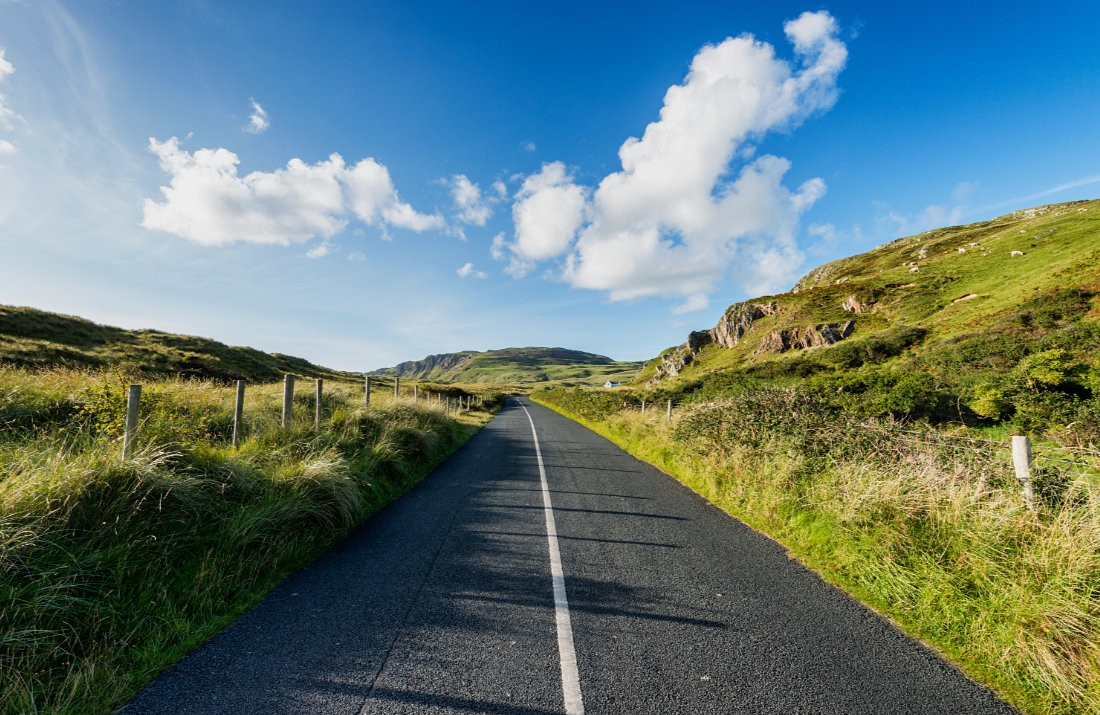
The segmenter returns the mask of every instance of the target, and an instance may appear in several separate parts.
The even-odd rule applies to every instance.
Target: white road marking
[[[521,401],[520,406],[524,409],[531,427],[539,469],[548,541],[555,607],[555,616],[566,715],[583,715],[584,708],[580,685],[571,621],[552,505],[545,469],[533,418]]]

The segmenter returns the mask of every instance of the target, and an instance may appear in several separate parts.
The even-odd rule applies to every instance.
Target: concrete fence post
[[[140,402],[142,385],[130,385],[127,397],[125,424],[123,442],[123,457],[127,459],[131,458],[139,420]]]
[[[282,425],[284,429],[291,430],[292,422],[292,407],[294,387],[294,377],[288,374],[284,376],[284,382],[282,412]]]
[[[321,428],[322,408],[323,386],[323,379],[317,378],[315,385],[315,430],[319,432]]]
[[[1029,436],[1012,436],[1012,454],[1016,477],[1020,483],[1025,501],[1029,509],[1035,510],[1035,494],[1032,479],[1032,464],[1033,460]]]
[[[238,449],[240,444],[243,428],[243,413],[245,386],[245,380],[237,380],[233,423],[232,443],[234,449]]]
[[[642,399],[641,404],[641,414],[644,416],[646,409],[646,401]]]

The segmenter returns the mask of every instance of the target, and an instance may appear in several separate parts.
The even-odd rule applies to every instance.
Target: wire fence
[[[843,427],[849,435],[858,434],[861,441],[871,443],[872,449],[894,452],[903,447],[933,451],[978,473],[1012,470],[1030,506],[1034,506],[1037,485],[1065,484],[1080,478],[1100,486],[1100,450],[1094,445],[1064,445],[1042,440],[1034,441],[1027,435],[1014,435],[999,439],[988,437],[953,433],[932,427],[923,429],[902,423],[895,424],[852,420]],[[724,402],[639,401],[624,400],[622,410],[628,413],[638,413],[651,419],[671,422],[681,415],[699,410],[728,408]],[[836,434],[837,426],[802,424],[797,427],[801,433],[828,436]]]

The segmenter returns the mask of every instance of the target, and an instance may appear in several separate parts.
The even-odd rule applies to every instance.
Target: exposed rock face
[[[849,321],[842,323],[834,323],[785,329],[774,331],[765,336],[756,352],[757,354],[766,353],[781,353],[789,350],[832,345],[850,336],[854,328],[854,321]]]
[[[651,385],[655,384],[668,377],[673,377],[679,374],[693,359],[694,355],[688,348],[687,343],[676,348],[661,358],[661,362],[657,365],[656,374],[649,380],[647,384]]]
[[[734,347],[751,327],[754,321],[764,317],[776,314],[779,309],[776,302],[764,304],[744,302],[736,304],[730,307],[714,328],[708,331],[712,341],[725,348]]]
[[[726,312],[715,327],[707,331],[694,331],[690,333],[686,342],[663,356],[656,369],[656,374],[648,381],[647,385],[653,385],[668,377],[679,375],[687,365],[691,364],[698,352],[707,345],[714,343],[726,349],[736,345],[755,320],[775,314],[780,310],[776,302],[764,304],[746,302],[733,305]]]
[[[870,306],[860,301],[855,295],[851,295],[842,303],[842,307],[844,310],[858,314],[862,314],[868,311]]]
[[[416,379],[430,379],[440,377],[445,373],[460,367],[478,353],[470,351],[465,352],[430,355],[421,360],[400,363],[393,367],[376,370],[369,374],[376,374],[394,375]]]

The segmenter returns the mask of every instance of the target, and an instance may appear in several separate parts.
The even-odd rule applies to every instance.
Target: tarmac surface
[[[304,569],[290,576],[250,612],[161,676],[122,710],[127,715],[174,713],[350,714],[369,713],[496,713],[546,715],[566,712],[560,642],[561,604],[555,602],[539,461],[542,457],[556,532],[584,713],[730,713],[1005,714],[1017,712],[923,646],[790,559],[782,547],[723,513],[669,477],[576,423],[522,398],[512,398],[496,418],[428,478]],[[525,407],[533,419],[542,451],[538,456]]]

